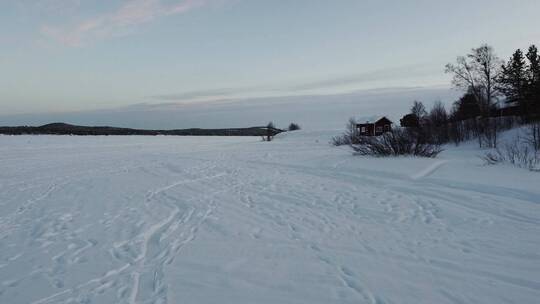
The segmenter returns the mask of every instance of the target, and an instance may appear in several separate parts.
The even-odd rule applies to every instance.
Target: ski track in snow
[[[69,303],[77,298],[69,295],[80,293],[84,290],[85,295],[84,299],[88,299],[98,294],[104,293],[107,289],[118,288],[120,280],[131,281],[131,286],[120,286],[119,293],[120,300],[128,297],[128,303],[167,303],[167,286],[163,283],[164,266],[173,262],[176,254],[186,245],[194,239],[197,231],[215,207],[215,203],[210,203],[208,207],[198,215],[199,219],[191,226],[187,225],[192,219],[195,210],[191,209],[182,216],[180,208],[172,203],[157,201],[170,207],[170,215],[165,219],[149,227],[134,239],[122,242],[123,245],[127,244],[131,245],[140,241],[139,255],[133,260],[126,260],[127,264],[107,272],[104,276],[90,280],[73,288],[33,302],[34,304],[55,303]],[[146,196],[146,203],[157,200],[156,197],[165,192],[181,185],[197,183],[199,181],[206,181],[226,176],[225,172],[214,175],[180,181],[149,191]],[[205,201],[220,193],[216,192],[192,199],[198,201]],[[181,228],[185,228],[180,231],[179,238],[170,238]],[[119,254],[116,258],[123,259]],[[124,276],[118,280],[117,276]],[[187,199],[184,203],[191,201]],[[141,281],[143,275],[145,280]]]
[[[432,174],[438,169],[448,162],[449,161],[443,160],[435,162],[433,164],[429,166],[425,169],[415,174],[410,177],[414,180],[417,180],[423,178],[424,178]]]
[[[358,158],[299,133],[294,137],[264,143],[248,138],[154,138],[134,137],[84,138],[79,145],[69,143],[69,137],[38,137],[42,144],[28,144],[23,140],[30,137],[0,138],[14,145],[13,151],[5,150],[0,159],[6,166],[0,177],[0,203],[4,210],[0,217],[0,303],[127,303],[290,303],[533,303],[540,295],[540,195],[533,177],[529,187],[504,186],[473,178],[465,179],[463,170],[491,170],[465,164],[462,158],[418,161],[419,166],[406,159],[392,160],[395,170],[380,169],[385,160]],[[12,165],[11,161],[23,152],[29,162]],[[458,174],[440,175],[453,170]],[[502,168],[497,173],[503,175],[506,169]]]

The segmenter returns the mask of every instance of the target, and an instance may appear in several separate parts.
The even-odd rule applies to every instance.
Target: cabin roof
[[[375,124],[377,123],[386,121],[391,124],[394,123],[385,116],[381,116],[383,117],[378,117],[373,119],[373,118],[362,123],[363,122],[359,122],[358,125]]]

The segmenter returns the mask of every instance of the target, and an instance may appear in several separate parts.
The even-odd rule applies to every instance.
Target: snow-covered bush
[[[488,165],[492,165],[502,163],[507,163],[517,167],[524,168],[536,171],[540,170],[540,151],[539,147],[540,131],[540,124],[536,123],[528,126],[525,136],[519,136],[509,143],[506,143],[502,148],[498,148],[491,152],[487,153],[481,157]]]
[[[440,145],[428,142],[423,134],[414,131],[403,129],[397,129],[377,137],[355,136],[355,142],[351,146],[357,155],[365,155],[381,157],[404,155],[409,155],[425,157],[436,157],[442,150]]]
[[[540,165],[540,157],[538,153],[533,149],[528,146],[524,145],[507,144],[502,148],[498,148],[493,152],[489,152],[485,154],[482,158],[487,164],[492,165],[500,163],[508,163],[515,166],[522,168],[526,168],[530,170],[539,170],[538,166]]]
[[[342,134],[338,136],[334,136],[331,141],[330,143],[334,146],[340,146],[349,145],[357,143],[358,132],[357,131],[356,127],[357,123],[355,119],[354,118],[350,118],[346,125],[346,131]]]
[[[349,136],[345,134],[341,134],[343,135],[335,136],[332,138],[330,143],[334,146],[338,146],[351,145],[352,141],[352,136]]]

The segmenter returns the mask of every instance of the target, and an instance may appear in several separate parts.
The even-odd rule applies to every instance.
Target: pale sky
[[[374,88],[448,86],[450,76],[444,74],[444,65],[482,43],[489,43],[504,60],[517,48],[527,48],[529,44],[540,44],[540,0],[460,0],[448,1],[424,0],[120,0],[0,0],[0,115],[23,113],[72,111],[110,108],[142,103],[201,102],[218,99],[341,93]]]

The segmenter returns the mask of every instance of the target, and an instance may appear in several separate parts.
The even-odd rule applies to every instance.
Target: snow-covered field
[[[349,150],[328,146],[329,138],[339,132],[300,132],[279,136],[273,143],[260,142],[259,138],[0,136],[0,303],[379,303],[538,303],[540,296],[540,174],[504,166],[483,166],[477,155],[482,153],[471,144],[456,148],[450,147],[437,159],[396,158],[392,159],[374,159],[352,156]]]

